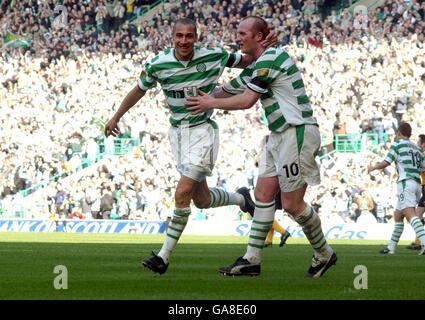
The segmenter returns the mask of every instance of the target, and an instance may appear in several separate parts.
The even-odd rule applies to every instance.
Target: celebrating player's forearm
[[[139,88],[140,87],[136,85],[127,95],[122,102],[121,105],[115,114],[114,117],[118,119],[118,120],[131,108],[144,96],[145,92]]]
[[[229,93],[225,91],[220,87],[216,88],[215,88],[212,94],[213,97],[216,98],[227,98],[233,96],[234,94]]]
[[[375,170],[381,170],[385,168],[390,165],[388,162],[384,161],[377,163],[376,164],[372,166],[368,166],[368,173],[369,173]]]
[[[137,84],[127,95],[122,102],[119,108],[114,115],[108,122],[105,126],[104,132],[106,137],[110,135],[117,136],[120,132],[118,127],[118,123],[122,116],[138,102],[144,95],[145,91],[141,90]]]
[[[261,95],[247,88],[242,94],[235,95],[230,97],[221,99],[219,98],[214,98],[200,91],[200,95],[196,97],[190,97],[186,98],[187,102],[186,105],[188,106],[187,110],[194,114],[205,112],[211,109],[234,110],[250,109],[254,105]]]

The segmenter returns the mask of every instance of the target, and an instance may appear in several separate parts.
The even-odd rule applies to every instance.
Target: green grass
[[[330,240],[331,245],[338,254],[338,262],[320,279],[305,279],[304,273],[309,265],[312,252],[306,240],[290,238],[285,248],[279,248],[277,244],[263,251],[261,277],[223,277],[217,271],[217,267],[231,263],[245,252],[247,237],[205,237],[183,236],[172,257],[170,266],[166,274],[159,276],[140,266],[141,259],[149,256],[152,250],[158,252],[165,235],[117,235],[46,233],[0,233],[0,299],[152,299],[157,300],[180,299],[256,299],[260,300],[311,299],[425,299],[425,257],[417,256],[417,252],[403,248],[409,242],[401,242],[395,255],[381,255],[377,253],[385,241]],[[366,265],[368,272],[368,290],[355,290],[353,283],[357,274],[353,273],[355,265]],[[53,270],[56,265],[65,265],[68,271],[68,290],[55,290],[53,284],[56,275]]]

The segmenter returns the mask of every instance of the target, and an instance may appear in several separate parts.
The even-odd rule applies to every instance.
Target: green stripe
[[[179,240],[179,237],[177,237],[168,233],[167,232],[167,236],[168,236],[176,240]]]
[[[211,205],[215,205],[216,198],[214,190],[210,189],[210,193],[212,197]]]
[[[266,236],[261,237],[252,235],[250,235],[249,238],[252,239],[261,240],[265,240],[266,238]]]
[[[263,249],[263,245],[258,245],[250,243],[248,243],[248,246],[255,247],[261,249]]]
[[[402,157],[403,156],[408,156],[409,155],[408,152],[402,152],[398,154]]]
[[[220,71],[220,68],[214,68],[203,73],[195,72],[197,73],[192,73],[181,75],[173,76],[163,79],[161,79],[161,84],[163,85],[189,82],[197,80],[201,80],[209,78],[215,76],[219,75]]]
[[[267,221],[263,222],[261,221],[253,220],[252,224],[253,223],[262,225],[270,225],[273,223],[273,219],[272,221]]]
[[[258,208],[267,208],[271,207],[275,205],[274,201],[273,203],[272,203],[268,205],[261,205],[257,203],[254,205]]]
[[[269,90],[269,91],[261,95],[261,100],[263,100],[273,97],[273,92]]]
[[[238,79],[232,79],[229,84],[234,88],[236,89],[240,87],[240,85],[237,80]]]
[[[196,123],[204,121],[208,119],[208,117],[206,113],[200,115],[186,118],[180,119],[182,120],[177,120],[171,117],[169,120],[171,125],[176,126],[180,125],[183,122],[188,122],[189,125],[196,124]]]
[[[402,182],[402,188],[404,192],[406,187],[406,182],[404,179]]]
[[[217,85],[216,83],[212,83],[208,85],[199,89],[200,90],[205,93],[210,93],[214,90]]]
[[[222,199],[221,194],[221,193],[217,188],[217,205],[220,206],[221,206]]]
[[[187,110],[187,106],[174,106],[169,104],[170,110],[173,113],[185,113],[189,112]]]
[[[395,157],[390,153],[388,153],[387,155],[387,159],[388,157],[391,161],[395,161]]]
[[[403,148],[403,147],[407,148],[411,148],[412,146],[409,144],[405,143],[401,143],[397,145],[397,149]]]
[[[245,69],[240,73],[239,78],[245,77],[249,77],[252,76],[252,75],[254,71],[255,70],[251,68],[247,68]]]
[[[155,84],[156,83],[152,83],[148,82],[145,78],[140,78],[141,81],[143,86],[147,87],[149,88]]]
[[[313,239],[318,236],[321,233],[322,229],[321,231],[321,226],[319,223],[316,227],[309,232],[311,236],[310,235],[311,239]],[[313,233],[317,230],[320,232],[317,232],[317,233],[313,235]]]
[[[282,65],[288,58],[289,60],[289,54],[288,56],[287,52],[282,52],[275,60],[275,66],[279,67],[280,69]]]
[[[311,117],[313,114],[313,110],[309,111],[302,111],[302,117],[305,118]]]
[[[298,72],[299,71],[296,65],[294,64],[288,68],[287,71],[287,75],[289,76],[294,74]]]
[[[167,62],[151,65],[149,71],[154,73],[162,70],[173,69],[177,69],[177,68],[181,69],[185,69],[185,68],[181,62],[177,62],[176,61],[172,62]]]
[[[197,65],[201,63],[215,62],[219,60],[223,60],[223,56],[224,57],[226,56],[222,53],[213,53],[205,56],[200,57],[190,61],[187,66],[189,68],[193,66]],[[228,61],[224,61],[225,64]]]
[[[265,108],[264,108],[266,116],[268,116],[274,112],[275,111],[279,109],[279,104],[276,102],[269,106]]]
[[[405,168],[405,172],[408,173],[413,173],[418,174],[420,173],[419,169]]]
[[[265,69],[269,69],[273,70],[280,71],[280,67],[275,65],[274,66],[274,61],[260,61],[255,64],[255,70]]]
[[[310,208],[310,213],[306,219],[303,223],[304,224],[310,220],[313,216],[314,213],[313,208]]]
[[[313,247],[317,245],[324,239],[325,239],[323,235],[318,239],[318,240],[314,242],[310,242],[310,243]]]
[[[323,244],[317,247],[314,248],[317,250],[318,250],[322,248],[326,243],[326,239],[324,237],[323,240],[324,238]]]
[[[302,79],[292,82],[292,86],[294,90],[299,89],[304,87],[304,84]]]
[[[285,124],[286,122],[285,118],[282,116],[281,116],[273,122],[269,124],[268,128],[272,131],[275,131]]]
[[[251,230],[259,232],[267,232],[271,229],[269,228],[261,229],[253,227],[251,227]]]
[[[191,211],[190,209],[183,209],[177,208],[174,210],[174,214],[181,216],[186,217],[190,215]]]
[[[174,224],[179,224],[185,226],[187,223],[188,222],[184,223],[173,219],[170,221]]]
[[[168,228],[178,232],[181,232],[185,229],[178,229],[173,227],[169,225]]]
[[[214,129],[218,129],[218,125],[217,124],[214,120],[210,119],[207,120],[207,121],[213,128]]]
[[[226,201],[226,193],[222,190],[220,190],[221,198],[222,196],[221,206],[225,205]]]
[[[297,96],[297,103],[300,104],[305,104],[309,103],[309,99],[308,96],[304,95],[305,96]]]
[[[297,143],[298,153],[300,153],[300,151],[303,145],[304,139],[305,124],[300,126],[296,126],[296,135]]]
[[[267,51],[262,54],[264,55],[268,55],[277,53],[276,52],[276,50],[267,50]]]

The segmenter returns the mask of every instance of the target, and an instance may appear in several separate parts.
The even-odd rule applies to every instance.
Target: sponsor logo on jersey
[[[261,69],[257,71],[257,76],[261,77],[265,77],[268,76],[269,72],[269,70],[265,69]]]

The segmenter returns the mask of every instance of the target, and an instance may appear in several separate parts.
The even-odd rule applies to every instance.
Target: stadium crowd
[[[67,27],[63,28],[52,13],[56,4],[51,0],[44,6],[33,0],[20,2],[2,1],[0,7],[0,23],[8,29],[2,29],[0,61],[0,122],[3,129],[0,133],[0,202],[4,217],[11,213],[28,217],[46,217],[52,212],[87,218],[118,218],[165,219],[172,207],[172,191],[178,178],[168,143],[168,112],[163,106],[164,97],[158,88],[149,91],[139,106],[128,113],[122,123],[122,137],[140,138],[141,144],[126,155],[119,157],[107,156],[96,163],[100,143],[107,149],[113,148],[112,138],[104,140],[94,119],[108,120],[136,80],[142,65],[164,47],[170,46],[172,21],[185,15],[197,20],[202,44],[223,46],[229,50],[237,50],[235,43],[236,27],[242,16],[260,14],[278,31],[280,42],[298,62],[321,130],[323,146],[321,162],[323,184],[309,193],[310,201],[315,203],[324,219],[338,218],[348,222],[371,218],[383,221],[390,214],[395,202],[394,167],[374,176],[366,175],[365,166],[389,149],[389,141],[383,143],[383,132],[391,138],[401,119],[411,122],[415,137],[420,134],[425,122],[425,94],[423,90],[425,78],[425,1],[393,0],[365,15],[360,13],[352,15],[345,9],[338,15],[334,12],[324,20],[318,15],[315,1],[190,1],[172,4],[166,12],[156,15],[152,21],[135,26],[127,21],[140,7],[137,1],[62,1],[68,12]],[[252,109],[229,114],[219,113],[216,118],[220,128],[220,150],[217,164],[209,183],[231,190],[243,185],[254,186],[258,153],[267,129],[264,125],[260,106]],[[378,133],[381,149],[365,149],[358,153],[331,153],[333,138],[336,134]],[[237,208],[230,208],[194,211],[193,219],[228,217],[234,219],[242,218]],[[14,46],[6,44],[6,30],[31,41],[29,46]],[[28,195],[30,201],[26,201],[20,191],[39,184],[47,185]],[[238,74],[238,70],[228,70],[220,81],[225,82]],[[77,172],[86,158],[88,166]]]

